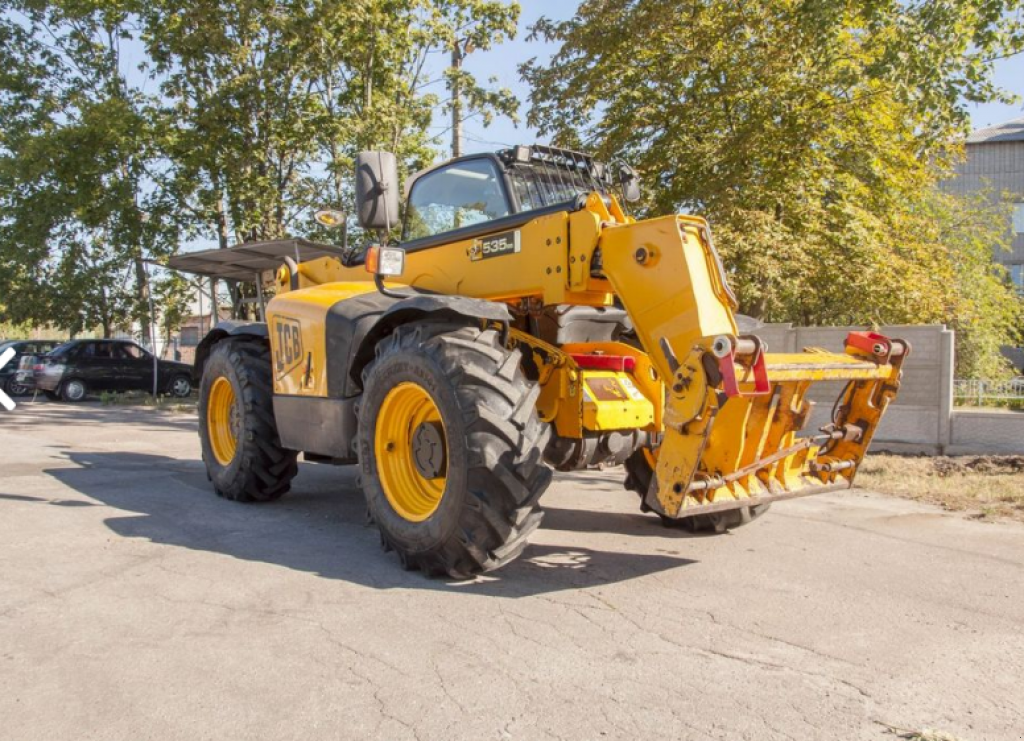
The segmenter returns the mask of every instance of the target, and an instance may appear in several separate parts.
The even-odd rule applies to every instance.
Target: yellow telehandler
[[[777,500],[849,487],[887,405],[897,393],[908,343],[869,332],[851,332],[843,352],[768,353],[758,337],[739,333],[734,313],[738,309],[706,220],[683,214],[637,221],[623,209],[640,195],[637,175],[625,164],[609,165],[577,152],[542,146],[518,146],[498,153],[464,156],[410,176],[401,209],[396,158],[387,152],[362,152],[356,161],[356,207],[360,225],[379,234],[380,243],[361,249],[290,240],[180,256],[171,266],[211,275],[243,277],[271,268],[276,291],[264,310],[264,322],[222,322],[201,341],[196,356],[202,455],[217,494],[238,501],[272,501],[288,490],[301,452],[306,460],[360,466],[360,484],[385,549],[395,551],[404,567],[464,579],[514,560],[543,516],[538,502],[556,471],[622,465],[643,510],[686,528],[720,532],[750,521]],[[845,381],[828,425],[805,431],[812,404],[805,397],[815,381]],[[401,210],[401,240],[390,242]]]

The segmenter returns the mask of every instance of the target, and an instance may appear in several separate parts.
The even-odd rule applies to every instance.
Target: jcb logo
[[[297,320],[281,317],[276,317],[274,323],[276,338],[275,366],[278,377],[284,376],[302,361],[303,353],[300,325]]]

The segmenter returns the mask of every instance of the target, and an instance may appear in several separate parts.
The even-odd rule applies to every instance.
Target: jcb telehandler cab
[[[307,460],[359,465],[361,487],[385,548],[395,550],[404,566],[460,579],[498,567],[517,557],[542,518],[539,502],[555,471],[624,464],[626,486],[639,494],[641,509],[691,529],[721,531],[747,522],[776,500],[849,487],[887,404],[897,392],[908,344],[868,332],[850,334],[843,354],[811,349],[795,354],[769,354],[758,337],[740,334],[733,314],[737,306],[704,219],[676,215],[637,221],[624,212],[621,201],[636,197],[636,175],[626,166],[612,168],[576,152],[537,146],[458,158],[410,177],[399,244],[386,244],[400,212],[396,159],[388,153],[363,153],[357,160],[357,206],[360,225],[380,233],[382,243],[361,252],[292,240],[296,258],[277,253],[276,293],[265,309],[265,323],[221,323],[200,343],[195,368],[201,379],[199,414],[203,457],[217,494],[238,501],[272,501],[288,490],[300,451]],[[811,405],[805,397],[813,382],[845,381],[829,425],[805,432]],[[263,268],[274,249],[242,244],[236,257],[212,250],[210,260]],[[195,256],[182,256],[177,266],[199,272]]]

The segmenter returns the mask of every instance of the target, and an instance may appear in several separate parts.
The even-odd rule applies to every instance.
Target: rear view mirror
[[[384,151],[370,151],[358,153],[355,163],[356,174],[355,185],[356,207],[359,224],[364,228],[388,230],[397,223],[400,203],[399,197],[397,163],[395,155]]]
[[[622,192],[624,200],[631,203],[639,201],[641,196],[639,177],[635,169],[623,163],[618,167],[618,180],[622,188]]]

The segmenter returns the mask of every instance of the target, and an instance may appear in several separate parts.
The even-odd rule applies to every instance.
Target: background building
[[[1013,281],[1020,291],[1024,293],[1024,118],[1018,118],[1001,124],[977,130],[970,135],[966,142],[966,160],[956,168],[956,176],[944,184],[944,189],[951,193],[964,194],[987,190],[993,198],[1009,199],[1013,205],[1013,233],[1012,252],[997,252],[995,260],[1008,266]]]

